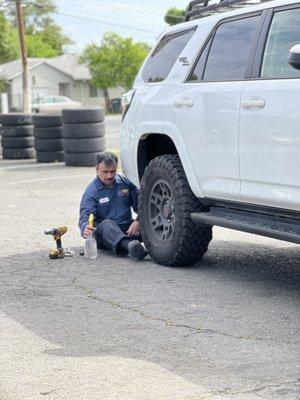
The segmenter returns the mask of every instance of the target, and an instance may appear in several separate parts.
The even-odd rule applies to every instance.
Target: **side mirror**
[[[291,48],[289,53],[289,57],[288,61],[290,65],[297,69],[300,69],[300,44],[297,44]]]

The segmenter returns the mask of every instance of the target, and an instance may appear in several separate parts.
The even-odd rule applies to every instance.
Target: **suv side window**
[[[261,16],[257,15],[246,18],[225,22],[218,27],[215,33],[206,63],[204,74],[201,80],[208,81],[220,81],[241,80],[245,79],[245,74],[248,62],[252,44]],[[195,76],[199,77],[197,71],[201,71],[201,65],[197,65],[202,62],[204,58],[200,57],[191,76],[192,81]]]
[[[265,48],[261,72],[261,78],[285,78],[300,77],[300,70],[297,70],[288,64],[289,51],[294,45],[300,43],[300,8],[276,12],[273,17]]]
[[[149,83],[154,82],[159,82],[165,80],[174,65],[176,60],[192,36],[196,28],[187,30],[164,36],[161,40],[156,47],[148,60],[144,68],[142,73],[142,77],[144,81]]]
[[[202,51],[198,60],[190,76],[189,80],[192,81],[197,81],[202,80],[205,66],[210,47],[211,46],[212,38],[210,38],[205,47]]]

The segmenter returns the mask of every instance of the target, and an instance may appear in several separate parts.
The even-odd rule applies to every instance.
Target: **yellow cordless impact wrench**
[[[61,226],[61,227],[49,229],[50,230],[46,230],[43,232],[47,235],[52,235],[56,243],[57,248],[55,249],[50,249],[49,254],[49,258],[52,259],[56,259],[63,258],[66,256],[70,256],[69,251],[65,251],[62,247],[61,236],[66,233],[68,229],[67,228],[66,226]]]

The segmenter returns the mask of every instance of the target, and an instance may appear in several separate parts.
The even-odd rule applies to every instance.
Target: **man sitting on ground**
[[[84,193],[80,205],[80,212],[79,227],[82,235],[85,239],[94,232],[97,242],[98,248],[110,249],[117,255],[125,256],[129,254],[133,258],[141,260],[148,254],[140,240],[140,229],[138,217],[133,221],[131,207],[137,214],[138,202],[138,189],[122,175],[117,173],[118,159],[116,154],[109,152],[103,152],[97,155],[96,166],[96,171],[97,177],[89,184]],[[88,227],[88,218],[91,213],[94,214],[96,227],[92,229]]]

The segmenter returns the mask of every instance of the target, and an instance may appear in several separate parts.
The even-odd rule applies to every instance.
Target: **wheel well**
[[[169,136],[162,134],[149,134],[144,138],[139,141],[138,148],[138,152],[137,156],[138,166],[139,179],[141,179],[147,166],[152,159],[158,156],[168,154],[178,154],[176,147],[172,140]]]

